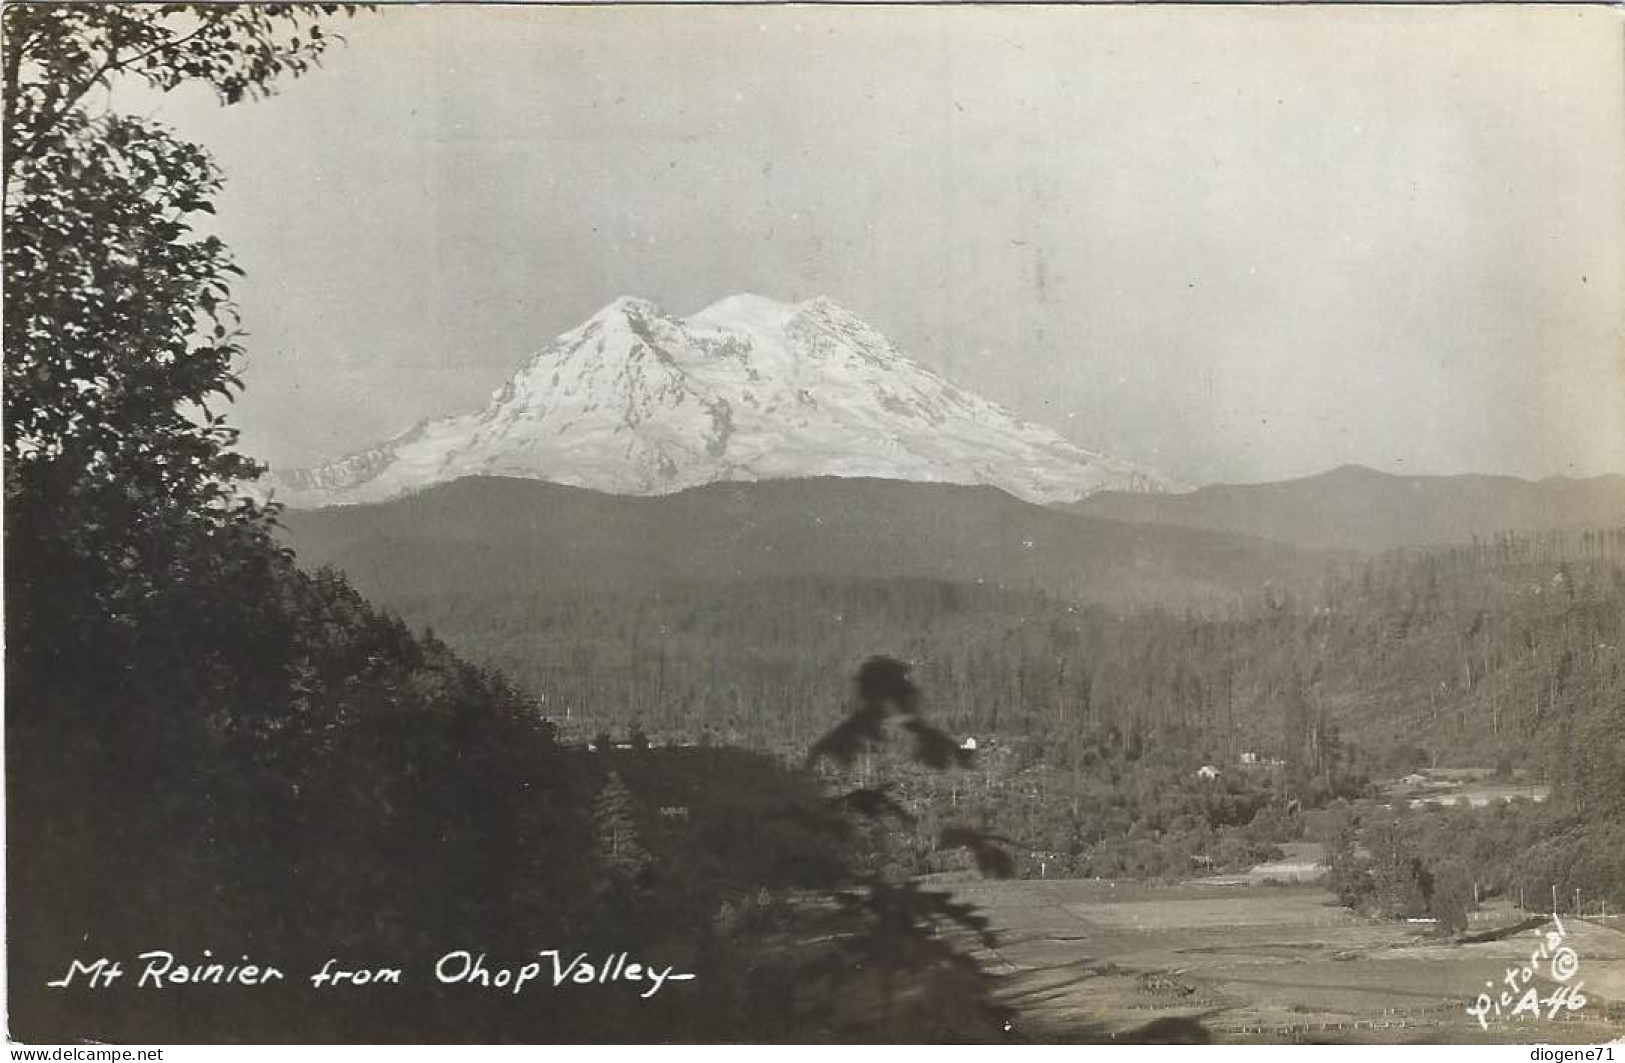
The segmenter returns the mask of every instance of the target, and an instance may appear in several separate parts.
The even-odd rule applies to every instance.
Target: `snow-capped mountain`
[[[648,301],[622,297],[536,355],[478,411],[424,422],[394,439],[316,468],[273,473],[270,483],[274,497],[295,507],[378,501],[468,475],[500,475],[539,479],[619,494],[656,495],[714,482],[827,476],[993,485],[1034,503],[1073,501],[1103,489],[1161,491],[1171,486],[1150,470],[1093,453],[957,387],[907,357],[878,331],[825,297],[791,305],[752,295],[735,295],[686,318],[670,317]]]

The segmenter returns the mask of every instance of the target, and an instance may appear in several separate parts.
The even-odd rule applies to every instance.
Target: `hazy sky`
[[[1272,479],[1356,461],[1392,471],[1584,474],[1625,470],[1625,40],[1620,10],[1593,7],[535,8],[387,8],[347,24],[348,44],[272,100],[223,109],[202,95],[119,96],[210,146],[229,177],[219,224],[250,276],[239,286],[252,352],[237,416],[247,449],[280,465],[305,464],[395,435],[420,419],[477,406],[536,350],[619,294],[640,294],[681,315],[739,290],[794,300],[825,293],[879,327],[922,362],[1080,443],[1148,463],[1187,481]]]

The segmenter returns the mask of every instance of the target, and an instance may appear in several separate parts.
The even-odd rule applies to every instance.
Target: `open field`
[[[1282,845],[1283,855],[1281,859],[1257,865],[1246,872],[1214,876],[1199,880],[1193,880],[1193,884],[1235,886],[1297,883],[1302,884],[1314,882],[1326,873],[1324,845],[1313,842],[1289,842]]]
[[[1409,799],[1410,807],[1420,807],[1430,804],[1454,805],[1465,804],[1474,807],[1484,807],[1498,800],[1510,801],[1521,798],[1537,802],[1546,801],[1550,791],[1549,786],[1543,784],[1501,785],[1475,784],[1456,788],[1446,788]]]
[[[1519,799],[1541,802],[1549,797],[1550,785],[1521,774],[1510,778],[1498,778],[1491,768],[1434,768],[1423,770],[1401,779],[1391,780],[1381,790],[1389,801],[1404,800],[1411,807],[1422,807],[1428,804],[1486,806],[1498,800],[1511,801]]]
[[[1003,978],[1003,997],[1020,1011],[1017,1027],[1033,1040],[1101,1040],[1123,1035],[1158,1018],[1196,1017],[1218,1041],[1431,1042],[1594,1042],[1625,1034],[1625,933],[1591,922],[1565,919],[1566,941],[1581,961],[1570,984],[1584,983],[1587,1005],[1556,1020],[1492,1018],[1486,1032],[1466,1009],[1488,982],[1501,983],[1509,966],[1522,966],[1541,942],[1538,929],[1482,944],[1454,945],[1429,938],[1423,926],[1371,922],[1335,905],[1329,894],[1314,886],[1190,883],[1169,887],[1087,880],[966,882],[955,893],[984,910],[999,933],[999,946],[983,955],[988,968]],[[1476,914],[1475,931],[1513,923],[1521,914],[1500,906]],[[1535,981],[1543,999],[1556,986],[1543,966]]]

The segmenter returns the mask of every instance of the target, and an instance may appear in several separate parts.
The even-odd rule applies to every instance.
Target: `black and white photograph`
[[[20,3],[0,10],[3,117],[5,1032],[15,1058],[167,1060],[88,1046],[767,1044],[1518,1046],[1516,1058],[1605,1062],[1625,1043],[1625,10],[1616,4]]]

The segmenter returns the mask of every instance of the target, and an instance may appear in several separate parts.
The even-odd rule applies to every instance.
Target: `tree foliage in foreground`
[[[868,994],[845,1001],[842,1032],[884,1039],[980,1040],[995,1036],[1011,1011],[994,1001],[991,979],[971,950],[996,946],[987,918],[948,892],[923,888],[916,880],[892,874],[884,853],[888,820],[911,826],[915,819],[882,788],[864,786],[836,795],[830,802],[842,815],[834,822],[843,834],[856,822],[871,830],[882,847],[850,887],[836,892],[836,924],[845,928],[833,936],[831,948],[804,968],[812,983],[830,988],[849,984],[855,970]],[[856,674],[854,706],[846,717],[811,747],[809,764],[825,758],[845,767],[900,732],[915,763],[937,773],[971,766],[975,755],[931,723],[922,712],[922,696],[905,663],[886,656],[866,660]],[[983,873],[1009,878],[1013,868],[1003,840],[967,826],[943,828],[938,845],[968,850]]]
[[[206,152],[156,123],[94,106],[97,95],[122,78],[138,79],[161,91],[192,81],[207,84],[227,103],[274,91],[277,77],[308,71],[329,44],[320,20],[341,10],[338,5],[206,5],[14,4],[4,9],[4,199],[7,345],[5,457],[28,501],[60,502],[74,482],[118,483],[146,504],[174,503],[201,519],[229,495],[231,481],[257,468],[227,449],[235,437],[211,407],[240,387],[232,368],[242,352],[229,282],[239,273],[219,238],[197,232],[198,217],[211,213],[222,179]]]
[[[230,643],[251,628],[236,617],[286,562],[270,541],[270,513],[237,491],[260,467],[232,449],[236,436],[220,409],[241,385],[234,371],[243,349],[230,283],[240,274],[219,238],[199,231],[200,219],[211,213],[222,179],[205,151],[156,123],[97,107],[97,95],[119,78],[138,78],[163,91],[187,81],[204,81],[228,102],[273,91],[276,76],[306,71],[328,44],[315,20],[336,10],[328,6],[15,4],[4,9],[4,165],[6,580],[12,661],[47,685],[56,671],[75,683],[86,663],[118,687],[143,670],[161,672],[168,656],[253,651]],[[13,719],[36,712],[24,698],[13,707]]]

